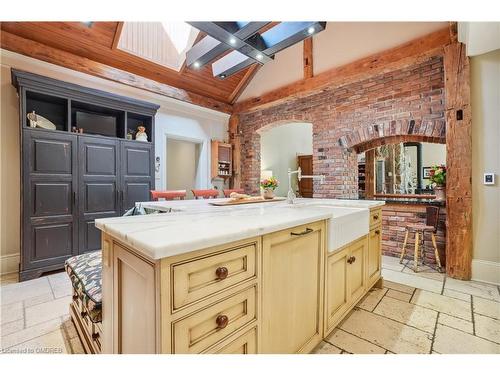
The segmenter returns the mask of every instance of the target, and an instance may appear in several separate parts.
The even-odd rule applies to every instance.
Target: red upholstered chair
[[[244,194],[246,194],[245,193],[244,189],[223,189],[224,196],[227,198],[229,198],[231,193],[236,192],[234,193]]]
[[[161,198],[165,199],[166,200],[172,200],[177,199],[184,200],[186,196],[186,190],[175,190],[159,191],[151,190],[151,196],[153,201],[157,201]]]
[[[219,191],[215,189],[211,189],[199,190],[193,189],[192,192],[196,200],[197,199],[204,199],[217,198],[219,195]]]

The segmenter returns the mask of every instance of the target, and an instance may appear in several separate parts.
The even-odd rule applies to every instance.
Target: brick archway
[[[384,145],[400,143],[409,142],[435,143],[440,144],[446,144],[446,140],[445,137],[430,137],[422,135],[412,134],[407,135],[398,135],[386,137],[381,137],[372,139],[366,142],[357,144],[352,146],[352,149],[357,153],[361,153],[375,148]]]

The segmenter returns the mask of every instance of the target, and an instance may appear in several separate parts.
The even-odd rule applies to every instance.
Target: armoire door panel
[[[73,134],[55,133],[34,129],[23,129],[23,193],[22,197],[23,205],[22,215],[23,225],[21,260],[21,271],[27,271],[39,269],[45,267],[63,266],[65,259],[77,253],[77,203],[74,199],[74,193],[77,188],[77,174],[72,172],[77,171],[77,136]]]
[[[100,233],[94,225],[94,220],[100,218],[120,216],[119,192],[120,188],[120,140],[80,136],[79,141],[79,198],[80,202],[79,217],[79,241],[78,252],[82,253],[100,249]]]
[[[108,182],[89,182],[84,184],[85,194],[85,200],[84,213],[97,213],[108,212],[113,213],[118,211],[117,204],[117,187],[114,181]]]
[[[95,227],[95,220],[89,220],[83,224],[80,232],[80,236],[82,236],[83,244],[85,251],[92,251],[97,250],[101,248],[101,231]]]
[[[72,174],[72,161],[73,157],[72,142],[71,140],[58,139],[38,139],[34,138],[30,145],[31,150],[30,151],[32,157],[30,170],[32,173],[43,174]]]
[[[39,217],[41,216],[64,215],[72,214],[73,210],[73,188],[71,182],[50,182],[34,181],[31,185],[31,206],[32,210],[31,215]]]
[[[150,176],[150,162],[149,164],[150,156],[150,149],[133,149],[125,147],[126,169],[124,173],[129,176]]]
[[[122,141],[121,150],[122,159],[121,172],[124,177],[151,177],[153,174],[154,149],[152,145],[148,143],[130,142]]]
[[[124,193],[123,202],[123,206],[122,211],[124,212],[133,207],[136,202],[144,202],[150,200],[150,191],[152,188],[150,181],[146,181],[142,182],[127,182],[123,188],[123,195]]]
[[[71,256],[73,249],[73,227],[72,223],[61,223],[63,224],[58,224],[34,226],[32,230],[32,256],[31,261],[36,261],[65,256]]]
[[[86,157],[84,175],[117,176],[117,167],[116,163],[117,153],[117,147],[115,142],[103,145],[91,144],[85,144],[84,153]]]

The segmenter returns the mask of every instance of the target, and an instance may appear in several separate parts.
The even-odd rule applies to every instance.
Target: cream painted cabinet
[[[344,249],[335,253],[327,258],[326,275],[325,303],[326,309],[325,326],[327,331],[337,323],[347,310],[349,307],[349,292],[348,288],[347,259],[350,257],[349,248],[344,248]]]
[[[325,229],[324,222],[316,222],[263,236],[262,303],[262,353],[294,353],[309,352],[321,341],[323,328],[322,324],[324,248]]]
[[[349,310],[364,294],[366,290],[366,254],[368,250],[368,246],[367,237],[365,236],[328,256],[326,263],[325,310],[325,334],[331,331]]]
[[[369,236],[369,242],[367,256],[367,286],[372,287],[379,279],[381,275],[381,240],[382,236],[381,231],[381,226],[378,226],[370,231]]]

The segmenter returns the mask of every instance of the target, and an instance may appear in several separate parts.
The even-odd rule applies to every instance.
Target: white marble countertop
[[[298,199],[295,205],[289,205],[284,201],[268,203],[259,203],[234,206],[213,206],[209,204],[210,200],[163,201],[155,202],[142,202],[143,207],[174,210],[169,213],[99,219],[95,221],[96,227],[120,240],[149,258],[155,260],[265,234],[288,228],[334,217],[336,213],[335,207],[341,207],[367,209],[384,205],[382,201],[367,201],[320,199]],[[337,210],[340,217],[350,214],[345,210]],[[331,206],[316,206],[324,203]]]

